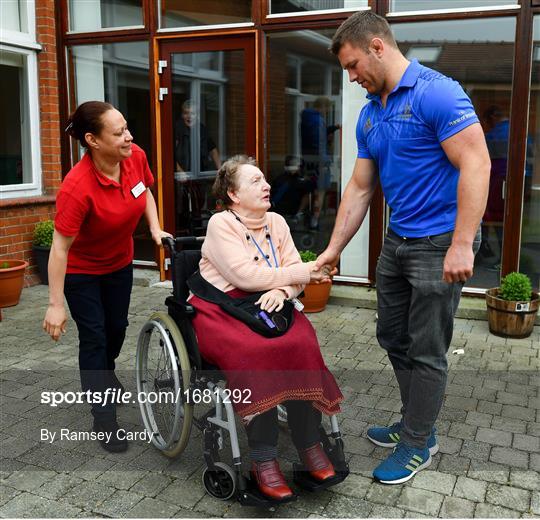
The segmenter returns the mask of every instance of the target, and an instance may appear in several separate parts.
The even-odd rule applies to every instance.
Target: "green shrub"
[[[310,250],[305,250],[303,251],[299,251],[299,252],[302,262],[308,262],[315,261],[317,258],[317,254]]]
[[[528,276],[522,273],[512,272],[507,275],[501,280],[501,284],[498,296],[504,300],[513,301],[530,301],[532,290],[531,282]]]
[[[52,220],[46,220],[41,222],[40,222],[35,226],[34,235],[34,244],[38,246],[50,247],[52,244],[54,228],[54,224]]]

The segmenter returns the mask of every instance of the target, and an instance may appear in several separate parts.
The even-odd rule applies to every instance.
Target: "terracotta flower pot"
[[[330,281],[325,283],[315,284],[309,284],[305,286],[303,297],[299,298],[304,306],[304,312],[309,313],[321,312],[326,307],[329,297],[332,284]]]
[[[21,260],[10,259],[6,260],[2,259],[0,262],[0,308],[13,306],[18,304],[24,281],[24,275],[28,262]],[[4,268],[3,266],[7,264]]]
[[[503,337],[524,338],[528,337],[532,332],[539,306],[540,299],[538,293],[533,292],[532,300],[519,302],[505,300],[498,297],[499,288],[491,288],[486,293],[486,300],[488,316],[489,329],[492,334]]]

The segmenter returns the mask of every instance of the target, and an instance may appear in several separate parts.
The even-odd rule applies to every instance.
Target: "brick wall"
[[[0,201],[0,260],[8,258],[23,258],[31,264],[26,273],[25,285],[32,285],[39,282],[32,254],[32,240],[34,227],[37,222],[54,217],[54,206],[55,194],[61,182],[61,164],[59,107],[55,9],[54,0],[36,0],[36,40],[42,47],[42,51],[38,53],[38,67],[41,151],[41,159],[43,196],[39,197],[15,199]]]

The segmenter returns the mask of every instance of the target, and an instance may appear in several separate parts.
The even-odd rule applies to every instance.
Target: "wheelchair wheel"
[[[202,477],[203,484],[208,493],[212,496],[223,501],[228,500],[234,496],[236,492],[236,477],[232,469],[227,465],[221,462],[216,462],[215,465],[216,469],[212,470],[205,468]]]
[[[157,312],[144,325],[139,335],[137,349],[136,363],[137,385],[141,413],[145,427],[152,435],[152,443],[168,457],[174,457],[180,454],[185,448],[189,439],[193,416],[193,405],[187,402],[185,391],[189,389],[191,369],[185,343],[173,319],[167,313]]]

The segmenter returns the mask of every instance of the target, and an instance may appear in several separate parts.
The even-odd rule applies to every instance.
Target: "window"
[[[159,28],[164,29],[195,28],[209,26],[251,23],[252,18],[251,14],[252,0],[236,0],[232,2],[209,0],[188,1],[182,0],[161,0],[159,7]]]
[[[420,62],[454,79],[460,83],[471,99],[484,131],[492,163],[489,198],[482,225],[482,244],[475,260],[474,275],[466,285],[474,287],[492,287],[498,285],[501,263],[502,237],[505,206],[504,192],[508,162],[508,137],[512,84],[515,30],[516,19],[504,17],[470,20],[426,22],[394,24],[392,28],[401,51],[409,58],[418,58]]]
[[[41,48],[35,43],[34,10],[34,1],[25,1],[5,0],[0,3],[0,18],[1,22],[0,43],[0,111],[2,115],[0,127],[0,199],[41,195],[41,180],[37,64],[36,49]]]
[[[73,110],[84,101],[99,100],[110,102],[124,115],[135,142],[145,150],[150,164],[152,164],[150,131],[151,125],[150,112],[149,53],[149,42],[120,43],[74,46],[68,49],[68,59],[74,82],[72,86],[75,103],[69,110]],[[145,219],[141,219],[134,235],[135,260],[154,261],[154,248]],[[77,160],[81,155],[81,151],[74,154]]]
[[[368,7],[368,0],[269,0],[269,14],[296,13],[319,13],[322,11],[334,11],[338,10],[351,11]]]
[[[105,29],[119,29],[126,28],[143,27],[142,0],[69,0],[69,29],[73,32],[87,32]]]
[[[310,249],[318,253],[322,252],[328,242],[333,227],[341,192],[341,138],[342,104],[341,88],[342,74],[338,61],[327,50],[335,29],[327,30],[301,30],[282,33],[273,33],[268,36],[268,91],[267,122],[268,150],[266,175],[272,186],[272,196],[273,210],[283,215],[288,223],[297,248],[301,250]]]
[[[521,243],[519,270],[530,277],[534,289],[538,291],[540,287],[540,52],[540,16],[534,16],[533,34],[535,49],[533,56],[530,96],[530,104],[524,186]]]
[[[395,12],[397,13],[410,12],[444,10],[456,11],[465,9],[468,10],[476,8],[486,9],[495,8],[503,6],[513,6],[518,4],[518,0],[391,0],[390,7],[390,12]]]

